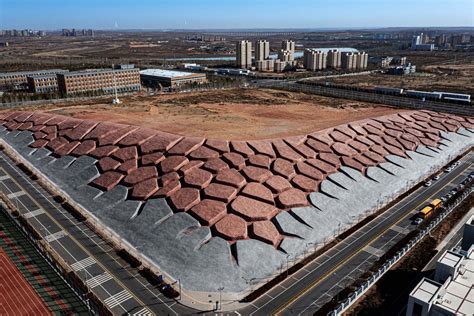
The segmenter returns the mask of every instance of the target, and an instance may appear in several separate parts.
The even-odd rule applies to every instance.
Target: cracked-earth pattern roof
[[[354,122],[306,135],[265,140],[239,141],[212,140],[199,137],[187,137],[149,129],[107,122],[97,122],[37,112],[10,112],[0,116],[0,123],[9,130],[31,131],[35,140],[29,147],[49,149],[57,158],[69,155],[74,157],[89,156],[97,159],[96,166],[100,173],[89,185],[104,191],[109,191],[120,184],[129,188],[128,200],[144,200],[165,198],[174,212],[186,212],[205,226],[210,227],[213,237],[220,236],[231,244],[243,239],[256,239],[277,248],[285,237],[284,232],[275,225],[275,216],[292,208],[310,205],[308,198],[309,193],[318,191],[320,183],[343,166],[350,167],[364,173],[368,167],[380,165],[388,154],[410,159],[405,152],[414,150],[420,145],[437,148],[441,140],[441,131],[455,132],[460,128],[474,129],[474,119],[427,111],[409,111],[401,113]]]

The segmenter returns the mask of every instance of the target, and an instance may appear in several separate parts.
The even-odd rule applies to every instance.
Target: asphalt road
[[[441,178],[429,187],[421,187],[366,225],[313,261],[289,278],[279,284],[247,307],[238,312],[245,315],[268,315],[272,314],[291,315],[312,315],[344,288],[353,282],[371,267],[376,260],[412,230],[416,228],[412,223],[411,217],[419,210],[421,206],[435,198],[443,196],[464,179],[467,174],[474,170],[474,152],[462,157],[461,164],[448,174],[444,173]]]
[[[17,207],[21,214],[28,216],[28,221],[65,261],[88,284],[90,289],[117,315],[175,315],[192,314],[192,310],[179,304],[175,300],[167,298],[138,273],[137,269],[132,268],[116,254],[114,250],[102,239],[98,236],[84,223],[77,220],[58,203],[54,201],[53,197],[22,171],[7,157],[1,152],[0,157],[0,189]]]

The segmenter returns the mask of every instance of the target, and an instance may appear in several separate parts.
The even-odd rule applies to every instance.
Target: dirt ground
[[[474,63],[469,64],[457,64],[453,65],[447,64],[435,64],[423,67],[423,72],[412,75],[404,76],[395,76],[383,74],[373,74],[361,76],[333,78],[327,81],[339,84],[344,84],[362,87],[368,87],[383,86],[410,89],[415,89],[429,91],[444,91],[469,94],[474,96],[474,81],[471,79],[474,78]]]
[[[261,139],[304,134],[360,119],[394,113],[401,111],[393,108],[349,100],[328,98],[319,96],[273,90],[233,89],[163,95],[123,97],[121,105],[112,105],[109,99],[84,102],[79,105],[58,105],[47,107],[40,107],[36,109],[53,113],[72,116],[78,118],[115,122],[140,126],[185,135],[201,136],[210,138],[239,140]]]

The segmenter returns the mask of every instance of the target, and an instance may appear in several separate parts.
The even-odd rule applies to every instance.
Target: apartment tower
[[[336,50],[330,50],[329,49],[327,58],[328,62],[328,68],[338,69],[341,68],[341,60],[342,54],[339,50],[335,49]]]
[[[252,43],[247,40],[241,40],[243,41],[238,41],[236,44],[236,66],[240,68],[246,69],[250,69],[252,65]]]

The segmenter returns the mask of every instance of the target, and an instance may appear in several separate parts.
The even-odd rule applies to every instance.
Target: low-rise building
[[[140,80],[144,86],[153,87],[172,87],[172,88],[183,85],[196,83],[199,84],[206,82],[207,80],[206,74],[202,73],[196,73],[177,71],[158,69],[148,69],[140,71]]]
[[[48,70],[28,71],[12,72],[0,73],[0,88],[15,89],[28,89],[28,82],[27,77],[34,76],[42,76],[55,75],[61,73],[67,73],[69,70],[57,69],[52,69]]]
[[[257,60],[255,63],[256,68],[258,71],[267,72],[273,72],[274,70],[275,60],[271,59],[268,59],[264,60]]]
[[[29,91],[33,93],[53,93],[58,91],[58,87],[57,74],[51,74],[53,75],[35,76],[28,76],[27,79]]]
[[[105,93],[113,93],[115,90],[120,93],[125,92],[139,91],[141,87],[140,82],[140,74],[138,68],[129,68],[129,66],[124,66],[124,69],[114,69],[110,68],[104,69],[95,69],[58,74],[58,87],[60,92],[66,95],[72,95],[92,91],[101,91]],[[121,68],[120,66],[116,68]]]

